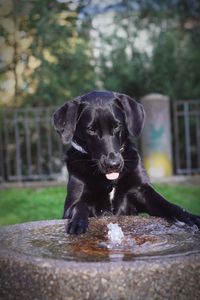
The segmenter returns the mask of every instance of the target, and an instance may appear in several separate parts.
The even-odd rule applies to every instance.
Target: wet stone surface
[[[0,299],[107,299],[200,299],[200,233],[195,226],[190,227],[181,223],[172,224],[160,218],[134,217],[114,217],[90,218],[89,231],[85,234],[77,236],[65,234],[65,221],[45,221],[28,223],[0,228]],[[124,240],[120,243],[112,243],[108,237],[108,223],[118,224],[124,233]]]

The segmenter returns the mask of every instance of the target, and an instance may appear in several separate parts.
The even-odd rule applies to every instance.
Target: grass
[[[177,185],[172,185],[159,184],[155,185],[154,185],[157,191],[163,195],[164,196],[171,202],[176,204],[184,208],[194,214],[200,215],[200,186],[196,186],[182,185],[183,184]]]
[[[4,225],[20,223],[39,220],[60,219],[62,215],[66,190],[64,186],[57,187],[33,188],[8,189],[0,190],[0,225]],[[155,189],[172,202],[177,204],[185,208],[192,213],[200,215],[200,186],[174,185],[157,184]]]
[[[19,188],[4,190],[0,190],[0,225],[13,224],[31,221],[41,220],[56,219],[61,218],[63,210],[63,205],[65,197],[66,189],[62,186],[63,187],[27,188]]]

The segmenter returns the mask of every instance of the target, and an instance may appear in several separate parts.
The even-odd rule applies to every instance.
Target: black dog
[[[150,215],[162,217],[172,220],[179,220],[187,223],[191,225],[195,224],[200,227],[200,217],[193,215],[181,208],[169,202],[156,192],[150,184],[149,179],[142,165],[140,157],[134,143],[135,138],[141,133],[143,126],[145,113],[142,105],[138,103],[126,95],[108,91],[94,91],[66,103],[55,112],[53,116],[53,121],[55,128],[61,136],[63,143],[70,145],[66,154],[66,162],[69,173],[68,194],[65,203],[63,218],[70,219],[67,226],[67,232],[71,234],[80,234],[86,232],[88,225],[88,217],[104,215],[107,213],[112,213],[118,215],[133,215],[142,212],[150,213]]]

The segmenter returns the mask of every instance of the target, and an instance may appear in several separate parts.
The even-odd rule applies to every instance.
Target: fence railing
[[[53,179],[57,177],[61,173],[62,157],[62,151],[63,153],[62,145],[57,134],[53,128],[51,122],[51,117],[55,108],[33,108],[8,110],[3,110],[0,140],[1,145],[0,156],[1,161],[0,166],[0,180],[6,180],[11,181]]]
[[[48,108],[36,108],[8,109],[4,110],[0,120],[0,181],[45,180],[54,179],[61,176],[63,149],[61,142],[51,123],[51,116],[56,107]],[[200,100],[192,100],[190,101],[176,101],[173,107],[174,129],[173,135],[174,141],[174,161],[176,174],[189,174],[200,173]]]
[[[173,112],[174,110],[174,133],[175,155],[175,169],[177,174],[191,174],[200,173],[200,100],[189,100],[185,101],[178,101],[174,103]]]

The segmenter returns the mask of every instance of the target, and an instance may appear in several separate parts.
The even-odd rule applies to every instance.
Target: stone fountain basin
[[[182,299],[200,299],[200,233],[195,229],[182,224],[171,224],[162,219],[153,217],[113,217],[90,218],[89,231],[85,234],[78,236],[70,236],[65,233],[65,221],[41,221],[9,226],[0,228],[0,299],[20,299],[56,300],[65,299],[69,300],[80,299],[102,300],[107,299],[119,300],[126,299]],[[119,224],[123,230],[126,239],[135,241],[130,245],[125,243],[108,248],[101,246],[107,244],[107,226],[110,222]]]

